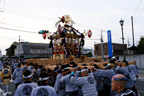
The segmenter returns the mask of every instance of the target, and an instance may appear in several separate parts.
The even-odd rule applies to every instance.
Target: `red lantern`
[[[45,40],[46,38],[46,33],[43,33],[42,36]]]
[[[90,38],[92,35],[92,33],[90,29],[88,32],[88,37]]]
[[[65,21],[65,19],[64,15],[61,19],[62,23],[66,22]]]

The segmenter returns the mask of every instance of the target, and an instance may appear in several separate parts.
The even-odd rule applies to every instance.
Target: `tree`
[[[14,42],[7,50],[7,55],[10,57],[15,55],[14,52],[15,47],[16,49],[17,42]]]
[[[137,49],[137,53],[142,54],[144,54],[144,39],[143,35],[140,39],[139,43],[137,47],[139,47]]]
[[[89,52],[85,55],[88,57],[92,57],[92,53],[90,52]]]

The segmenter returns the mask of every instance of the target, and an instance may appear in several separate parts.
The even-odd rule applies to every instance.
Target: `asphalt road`
[[[138,80],[136,84],[136,86],[140,95],[140,96],[144,96],[144,80]],[[11,82],[9,86],[9,91],[13,92],[11,93],[13,94],[7,95],[5,96],[14,96],[15,89],[15,85],[14,82]],[[2,84],[0,84],[0,88],[2,89]]]
[[[144,96],[144,80],[138,80],[136,84],[136,86],[140,95],[140,96]]]
[[[15,85],[14,82],[11,82],[9,86],[9,91],[13,93],[9,95],[5,95],[8,96],[14,96],[15,89]],[[0,88],[2,89],[2,84],[0,84]]]

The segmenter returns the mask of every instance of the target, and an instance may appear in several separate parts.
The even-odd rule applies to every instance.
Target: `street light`
[[[124,20],[121,19],[119,22],[120,22],[122,33],[122,37],[123,49],[123,56],[124,54],[123,61],[127,60],[126,59],[125,54],[124,42],[124,38],[123,29]]]

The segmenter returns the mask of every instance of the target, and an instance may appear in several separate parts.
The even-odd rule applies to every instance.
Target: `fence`
[[[126,55],[126,59],[127,61],[131,61],[135,60],[136,62],[137,67],[138,66],[140,72],[144,73],[144,54],[138,54],[134,55]],[[121,61],[123,60],[123,56],[119,56]]]

